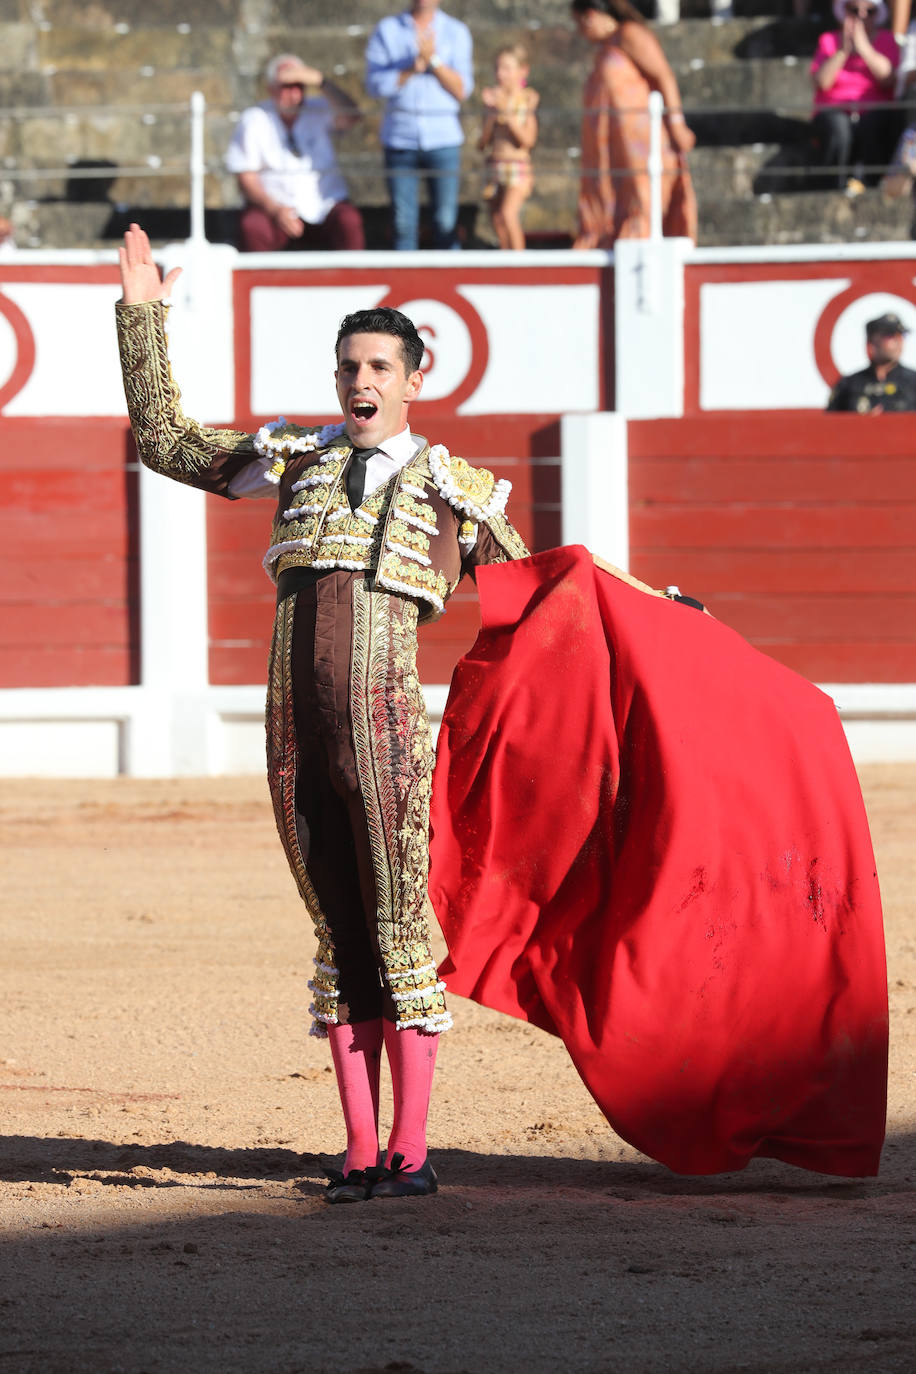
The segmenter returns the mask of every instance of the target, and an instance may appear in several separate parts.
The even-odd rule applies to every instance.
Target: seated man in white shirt
[[[347,129],[362,117],[359,108],[347,94],[293,54],[280,54],[268,64],[265,75],[271,99],[243,111],[224,159],[227,169],[236,174],[245,203],[240,222],[240,247],[242,251],[278,251],[289,248],[311,248],[361,250],[366,245],[360,211],[349,201],[347,186],[338,168],[331,134]],[[306,88],[317,88],[320,94],[306,97]]]

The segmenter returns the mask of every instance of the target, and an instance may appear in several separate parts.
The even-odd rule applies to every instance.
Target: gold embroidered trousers
[[[363,572],[335,570],[279,601],[271,657],[267,719],[268,772],[278,827],[290,865],[319,937],[311,1010],[319,1033],[326,1023],[368,1020],[384,1015],[398,1024],[437,1033],[451,1024],[431,951],[427,887],[429,799],[434,758],[429,725],[416,668],[417,603],[374,587]]]

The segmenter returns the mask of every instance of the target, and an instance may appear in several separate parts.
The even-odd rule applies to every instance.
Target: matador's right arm
[[[173,377],[168,356],[165,331],[166,306],[161,299],[116,305],[118,340],[126,400],[133,433],[141,461],[151,469],[176,480],[227,497],[229,482],[257,457],[253,435],[230,429],[205,427],[183,414],[179,389]]]

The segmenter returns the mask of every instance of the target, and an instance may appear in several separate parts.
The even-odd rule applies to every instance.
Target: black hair
[[[335,357],[339,363],[340,342],[345,338],[358,333],[388,334],[400,339],[402,358],[408,375],[419,370],[425,350],[425,346],[412,321],[400,311],[389,307],[378,307],[358,311],[347,315],[341,322],[335,345]]]
[[[627,0],[571,0],[570,9],[575,14],[584,14],[590,10],[607,15],[615,19],[620,23],[631,22],[645,25],[646,21],[641,13]]]

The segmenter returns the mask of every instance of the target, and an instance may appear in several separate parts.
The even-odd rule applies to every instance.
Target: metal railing
[[[195,91],[186,105],[26,107],[5,110],[5,117],[24,120],[53,114],[71,124],[80,118],[97,121],[134,115],[148,123],[170,116],[187,123],[187,156],[168,160],[154,154],[141,161],[123,164],[112,161],[66,160],[57,166],[18,166],[10,156],[0,160],[0,197],[5,183],[26,188],[65,179],[69,187],[80,182],[112,182],[127,178],[187,178],[191,240],[205,240],[206,179],[212,176],[228,176],[221,157],[206,157],[208,107],[203,92]],[[650,92],[648,106],[649,134],[646,167],[650,188],[650,238],[662,237],[663,181],[672,173],[664,168],[662,131],[666,112],[660,93]],[[746,120],[756,117],[795,125],[795,137],[783,142],[801,144],[800,130],[809,129],[813,107],[809,104],[766,107],[704,106],[685,110],[687,122],[703,126],[707,121]],[[867,175],[873,179],[888,171],[888,164],[828,166],[802,158],[758,168],[757,178],[778,178],[801,186],[806,179],[815,179],[820,187],[831,177]],[[596,170],[576,161],[577,148],[566,148],[561,168],[549,166],[550,148],[534,153],[535,172],[556,173],[561,170],[577,180],[590,176],[610,175],[611,179],[633,176],[633,167]],[[337,162],[343,174],[358,178],[377,176],[380,181],[391,175],[379,162],[370,164],[366,155],[348,157],[343,153]],[[542,130],[576,120],[589,111],[543,108],[538,112]],[[914,113],[916,103],[899,101],[870,104],[869,109]],[[479,116],[464,111],[463,121],[471,125]],[[823,108],[855,112],[855,107],[835,105]],[[645,110],[617,110],[622,117]],[[229,112],[220,109],[219,117],[225,119]]]

